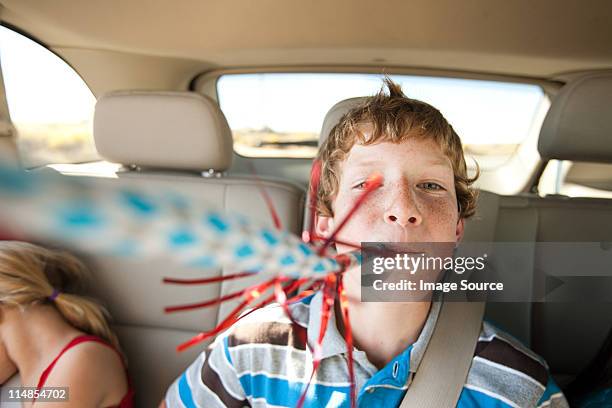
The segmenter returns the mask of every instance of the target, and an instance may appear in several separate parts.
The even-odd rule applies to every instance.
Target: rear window
[[[293,157],[310,158],[316,155],[318,137],[325,115],[334,104],[347,98],[374,94],[381,88],[382,75],[370,74],[283,73],[260,73],[256,74],[230,74],[221,76],[216,84],[220,106],[226,115],[233,132],[236,153],[250,157]],[[410,97],[425,101],[440,109],[461,137],[467,154],[475,158],[482,168],[493,168],[504,163],[517,149],[530,133],[539,109],[546,98],[541,88],[536,85],[465,79],[401,75],[389,75],[393,80],[401,85],[405,93]]]

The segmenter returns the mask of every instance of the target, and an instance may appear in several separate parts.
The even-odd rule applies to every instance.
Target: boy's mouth
[[[454,247],[454,243],[421,242],[411,241],[394,241],[390,242],[382,241],[377,241],[377,246],[380,251],[386,253],[386,256],[395,256],[395,254],[406,254],[412,257],[450,255]]]
[[[417,256],[424,255],[427,253],[425,245],[420,245],[417,243],[412,242],[384,241],[380,241],[374,246],[378,247],[379,251],[386,254],[386,256],[393,256],[396,254],[407,254],[413,256]]]

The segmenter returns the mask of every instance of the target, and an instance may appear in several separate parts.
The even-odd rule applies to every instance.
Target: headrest
[[[319,139],[319,147],[325,141],[334,127],[347,112],[354,108],[367,99],[367,97],[354,97],[338,102],[329,110],[324,119]]]
[[[543,123],[539,138],[538,149],[543,158],[589,162],[612,163],[612,72],[607,72],[587,75],[566,84],[555,97]]]
[[[103,96],[97,101],[94,118],[94,139],[98,153],[107,160],[127,165],[135,165],[144,167],[202,171],[209,170],[224,171],[231,166],[233,147],[232,134],[225,117],[216,103],[210,98],[191,92],[120,91],[116,91]]]

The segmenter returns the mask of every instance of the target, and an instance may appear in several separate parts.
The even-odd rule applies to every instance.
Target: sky
[[[79,123],[92,117],[95,103],[95,98],[89,89],[75,71],[57,56],[33,41],[0,25],[0,60],[11,117],[14,123]]]

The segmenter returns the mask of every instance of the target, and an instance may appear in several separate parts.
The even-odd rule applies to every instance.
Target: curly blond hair
[[[478,193],[472,186],[479,176],[479,168],[473,178],[468,177],[466,163],[460,138],[441,113],[434,107],[424,102],[409,98],[404,94],[400,86],[388,78],[384,78],[384,83],[388,91],[383,88],[376,95],[369,97],[345,114],[331,132],[319,150],[317,159],[321,165],[321,177],[317,197],[317,214],[327,216],[333,216],[332,202],[338,191],[340,180],[340,165],[344,161],[354,144],[370,145],[382,142],[400,143],[411,138],[418,138],[424,140],[433,140],[450,160],[452,164],[459,216],[466,219],[475,213]],[[371,132],[364,133],[364,128],[369,128]]]

